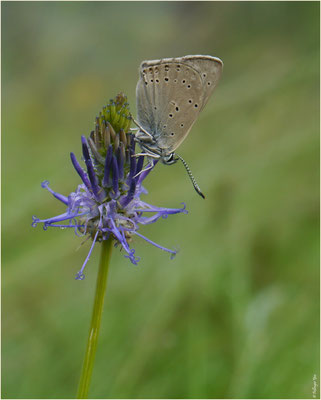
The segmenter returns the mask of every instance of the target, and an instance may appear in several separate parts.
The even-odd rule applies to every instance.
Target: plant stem
[[[93,368],[97,345],[100,327],[107,281],[110,260],[112,248],[112,237],[107,240],[103,240],[101,244],[102,248],[98,274],[97,279],[95,297],[89,334],[85,356],[78,388],[77,399],[87,399]]]

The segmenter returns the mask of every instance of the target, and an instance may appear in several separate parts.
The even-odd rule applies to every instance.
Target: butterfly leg
[[[153,140],[153,136],[142,127],[132,116],[132,119],[134,123],[139,129],[137,133],[134,135],[138,138],[145,137],[147,136],[148,138]],[[140,134],[140,130],[141,132],[145,135]]]
[[[151,162],[152,163],[148,163],[148,166],[140,171],[140,172],[135,175],[134,178],[138,177],[138,176],[144,172],[149,170],[153,168],[154,164]]]
[[[160,157],[159,155],[150,153],[135,153],[137,154],[133,154],[132,157],[141,156],[151,157],[152,158],[159,159]]]

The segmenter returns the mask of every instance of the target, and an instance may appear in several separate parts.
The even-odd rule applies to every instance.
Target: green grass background
[[[185,202],[190,214],[173,216],[143,228],[141,232],[156,242],[169,247],[177,247],[181,250],[173,261],[165,254],[137,237],[133,244],[142,260],[136,268],[114,249],[100,339],[90,394],[94,398],[311,398],[314,373],[319,382],[319,16],[319,2],[2,2],[2,398],[71,398],[75,396],[89,325],[99,253],[97,245],[86,269],[86,279],[81,282],[73,280],[88,252],[89,242],[80,247],[81,241],[69,230],[31,228],[31,215],[45,218],[62,213],[65,208],[39,185],[47,178],[54,190],[67,195],[80,183],[70,161],[68,152],[73,151],[80,157],[80,134],[90,134],[95,116],[106,102],[120,91],[125,91],[135,114],[135,89],[141,60],[208,53],[224,60],[223,76],[218,88],[180,149],[207,197],[205,201],[195,194],[181,163],[170,167],[159,165],[144,184],[150,192],[145,201],[160,206],[176,207]]]

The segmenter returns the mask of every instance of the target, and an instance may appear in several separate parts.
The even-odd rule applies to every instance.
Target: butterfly
[[[191,55],[177,58],[168,58],[142,62],[139,71],[139,78],[136,89],[137,118],[134,122],[138,128],[135,138],[142,150],[141,154],[146,155],[149,160],[159,159],[165,164],[169,165],[181,160],[185,167],[196,191],[204,198],[187,164],[175,151],[188,135],[192,127],[211,96],[222,74],[223,62],[216,57],[201,55]],[[151,161],[149,169],[153,166]]]

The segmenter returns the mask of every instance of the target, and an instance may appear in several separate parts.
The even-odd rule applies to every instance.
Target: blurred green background
[[[120,91],[125,91],[135,115],[135,90],[141,60],[197,54],[211,54],[224,60],[223,77],[215,93],[180,149],[207,197],[205,202],[195,193],[181,164],[168,167],[160,164],[144,183],[149,192],[146,201],[159,206],[177,207],[185,201],[190,214],[172,216],[140,231],[155,242],[181,250],[173,261],[165,254],[137,237],[133,244],[141,261],[136,268],[115,249],[113,253],[103,323],[90,394],[94,398],[311,398],[314,373],[319,384],[319,17],[318,2],[2,2],[2,291],[2,398],[73,398],[76,392],[89,326],[99,254],[97,245],[86,269],[86,279],[80,282],[73,279],[88,253],[89,241],[81,247],[81,240],[68,230],[31,228],[31,215],[46,218],[64,212],[64,207],[39,185],[47,178],[54,190],[67,195],[80,183],[70,161],[69,152],[81,153],[80,134],[90,134],[95,116],[106,102]]]

